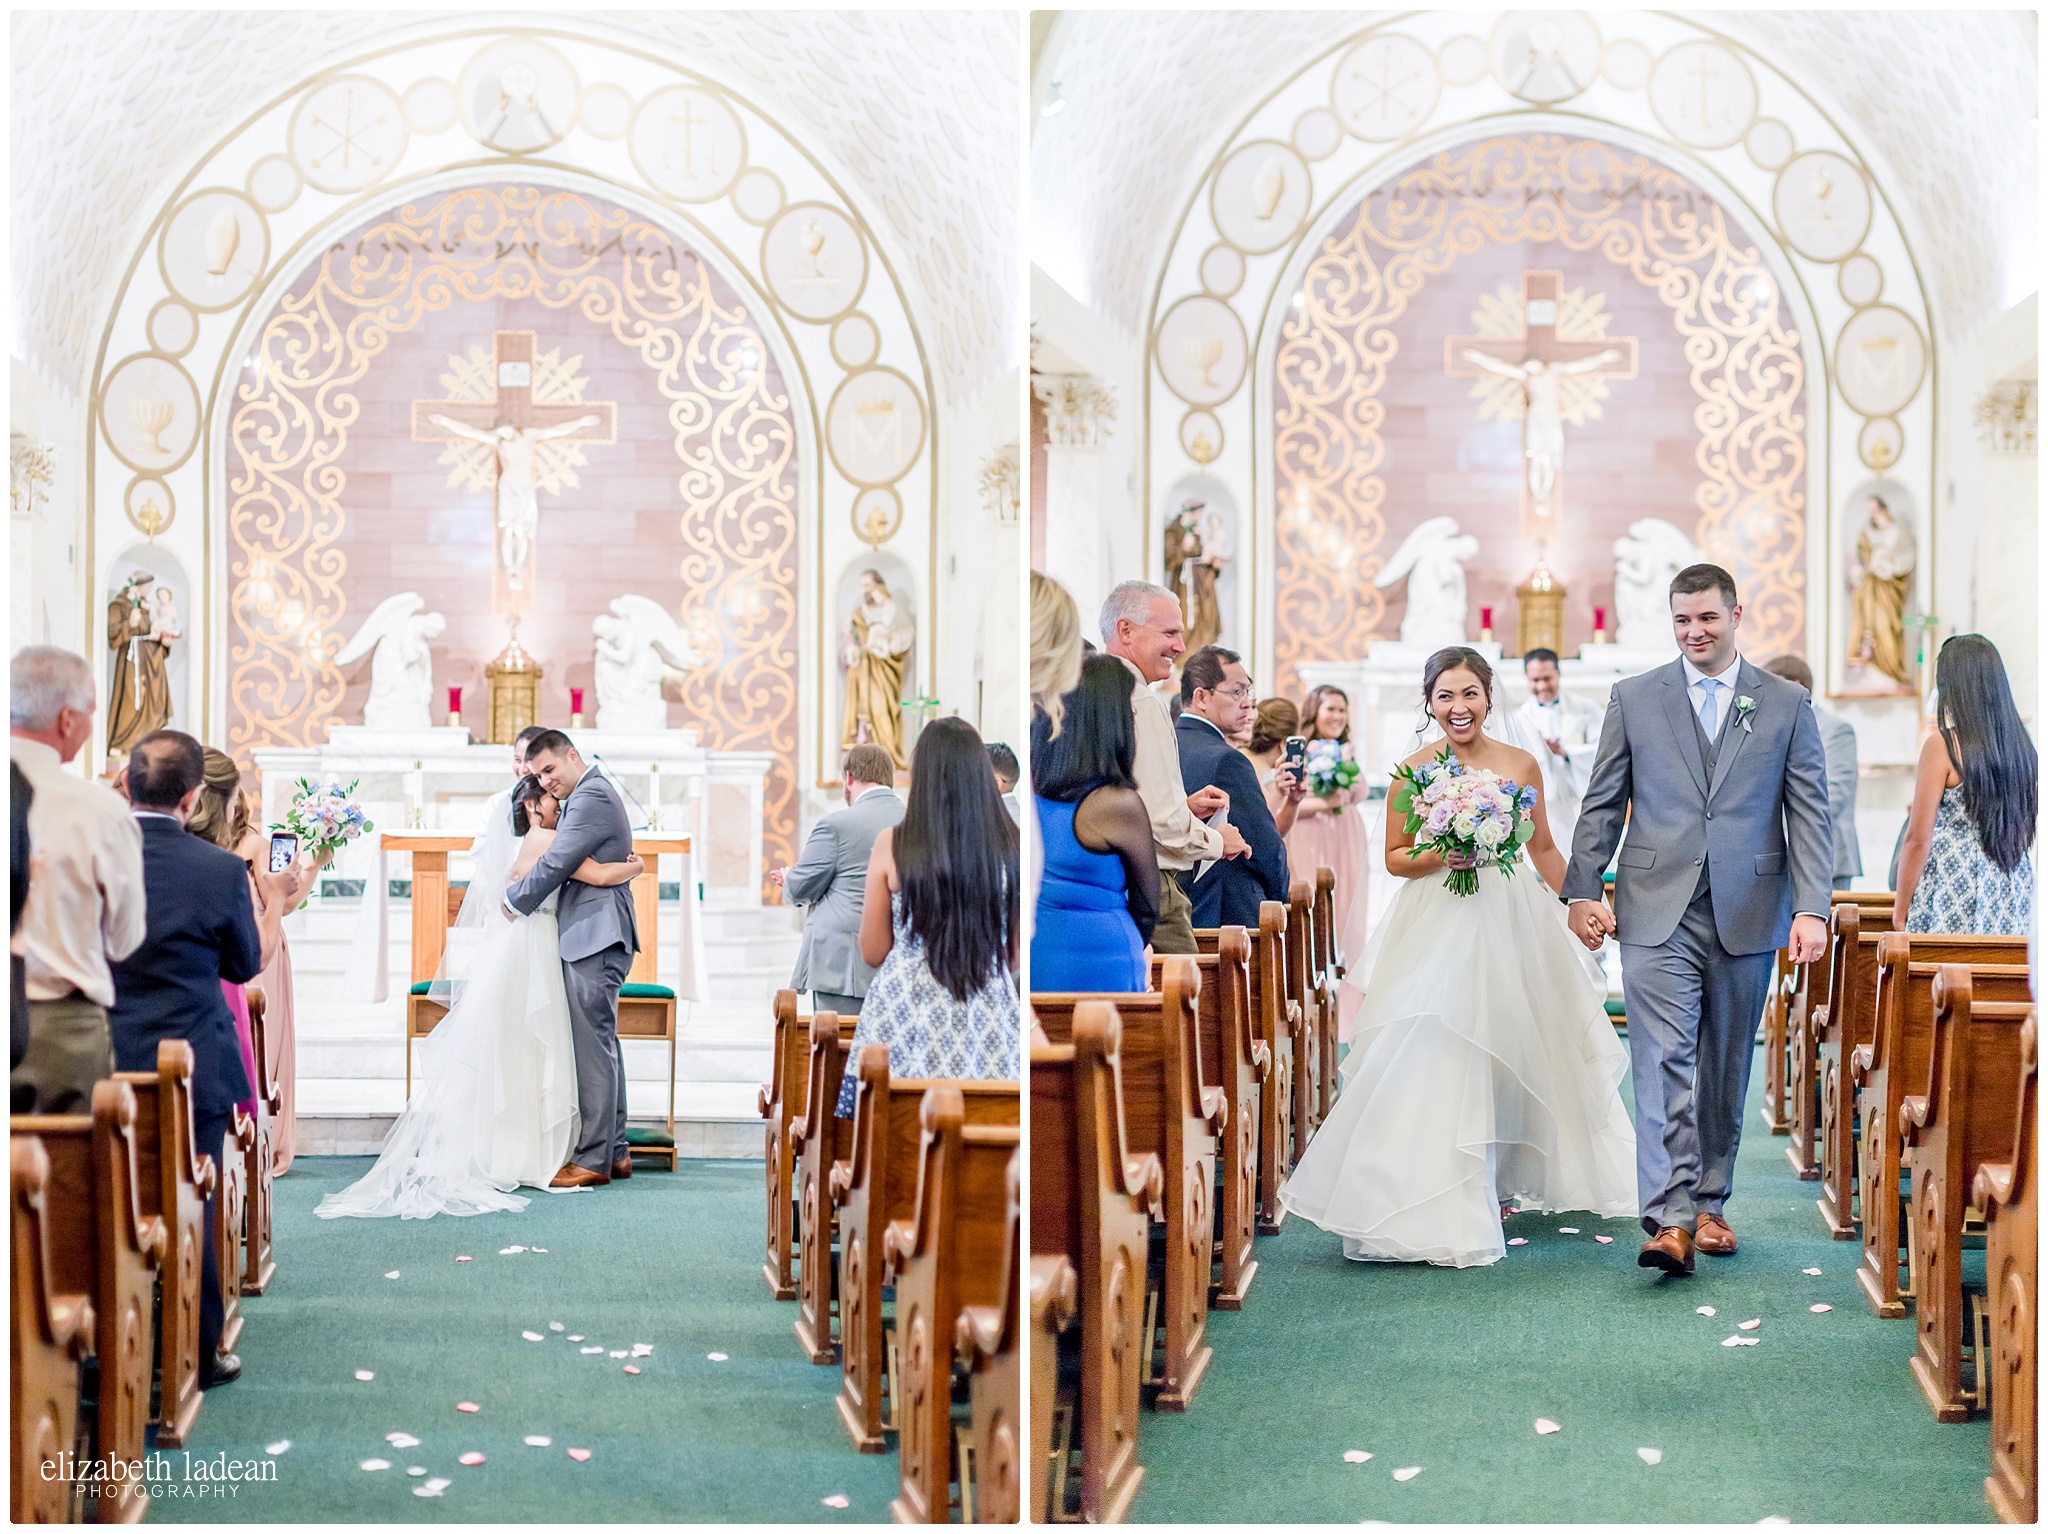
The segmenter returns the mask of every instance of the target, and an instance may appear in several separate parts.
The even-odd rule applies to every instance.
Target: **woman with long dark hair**
[[[1147,991],[1145,950],[1158,915],[1160,879],[1149,814],[1137,790],[1133,767],[1136,745],[1131,699],[1136,676],[1116,657],[1098,656],[1083,662],[1079,686],[1061,700],[1064,720],[1057,734],[1047,712],[1034,716],[1032,738],[1032,782],[1043,847],[1043,865],[1032,942],[1033,985],[1037,991]]]
[[[1003,807],[980,735],[964,720],[943,717],[926,725],[915,748],[903,821],[879,834],[869,862],[860,937],[865,962],[877,967],[856,1025],[850,1059],[871,1041],[889,1046],[891,1075],[914,1078],[1016,1080],[1019,1075],[1019,1001],[1016,981],[1019,859],[1019,830]],[[837,1106],[837,1117],[851,1117],[857,1077],[849,1070]]]
[[[2030,853],[2036,832],[2038,756],[2016,709],[2003,663],[1995,645],[1979,634],[1954,635],[1942,645],[1936,661],[1936,731],[1922,744],[1914,795],[1899,860],[1893,920],[1907,932],[2024,935],[2029,929],[2034,890]]]

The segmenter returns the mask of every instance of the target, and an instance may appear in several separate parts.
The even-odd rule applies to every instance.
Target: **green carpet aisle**
[[[319,1199],[363,1174],[367,1158],[301,1158],[275,1189],[279,1276],[268,1295],[246,1301],[242,1380],[208,1395],[189,1457],[266,1459],[266,1446],[288,1439],[273,1483],[244,1485],[233,1498],[159,1496],[152,1521],[641,1521],[886,1522],[897,1458],[855,1454],[833,1410],[839,1372],[806,1362],[791,1331],[796,1305],[772,1301],[760,1276],[763,1187],[760,1163],[684,1161],[678,1173],[647,1172],[596,1193],[537,1197],[525,1212],[458,1219],[318,1221],[312,1212]],[[439,1498],[415,1497],[411,1465],[451,1482]],[[654,1345],[648,1357],[610,1358],[637,1342]],[[159,1455],[181,1485],[185,1454]],[[392,1447],[392,1431],[420,1438],[418,1447]],[[365,1473],[361,1461],[388,1459],[391,1469]],[[457,1463],[470,1450],[486,1455],[477,1467]],[[548,1251],[499,1255],[514,1243]],[[546,1448],[525,1445],[527,1434],[551,1437]],[[584,1463],[567,1456],[571,1446],[593,1451]]]
[[[1814,1206],[1816,1184],[1800,1183],[1756,1114],[1764,1072],[1757,1063],[1730,1215],[1743,1244],[1733,1259],[1699,1258],[1695,1277],[1668,1280],[1634,1265],[1642,1236],[1634,1221],[1519,1214],[1507,1231],[1528,1239],[1493,1267],[1462,1270],[1348,1263],[1338,1240],[1297,1217],[1256,1245],[1261,1267],[1245,1311],[1209,1317],[1215,1360],[1189,1414],[1145,1414],[1139,1440],[1146,1477],[1133,1509],[1134,1521],[1752,1522],[1774,1514],[1798,1522],[1991,1522],[1981,1487],[1989,1466],[1988,1423],[1936,1424],[1906,1366],[1915,1342],[1911,1320],[1879,1321],[1867,1311],[1853,1277],[1861,1246],[1827,1239]],[[1756,1336],[1757,1346],[1722,1346],[1734,1335]],[[1637,1449],[1661,1450],[1661,1462],[1647,1465]],[[1539,1417],[1563,1430],[1539,1437]]]

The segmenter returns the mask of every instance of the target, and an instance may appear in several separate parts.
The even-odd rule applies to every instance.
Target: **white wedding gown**
[[[1618,1090],[1629,1064],[1557,903],[1524,860],[1509,877],[1484,868],[1475,895],[1461,897],[1445,889],[1441,873],[1404,881],[1355,970],[1363,995],[1335,1106],[1278,1196],[1287,1209],[1344,1238],[1345,1256],[1360,1260],[1413,1261],[1460,1267],[1491,1264],[1506,1253],[1499,1205],[1623,1217],[1637,1211],[1634,1133]]]
[[[323,1200],[316,1211],[322,1218],[463,1215],[523,1209],[530,1200],[512,1190],[523,1185],[544,1188],[567,1161],[579,1127],[577,1081],[553,895],[532,915],[515,921],[503,917],[500,900],[518,843],[510,835],[508,818],[493,825],[494,799],[474,854],[475,873],[442,970],[453,984],[437,981],[434,994],[451,997],[451,1010],[419,1046],[419,1081],[371,1171],[348,1188]]]

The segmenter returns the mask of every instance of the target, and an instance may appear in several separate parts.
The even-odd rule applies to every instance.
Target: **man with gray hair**
[[[29,1052],[11,1074],[12,1112],[88,1113],[94,1083],[111,1075],[114,1067],[107,1012],[116,998],[110,965],[132,954],[145,939],[146,921],[141,834],[127,804],[108,788],[64,769],[92,738],[95,694],[91,668],[80,656],[53,646],[33,646],[16,653],[10,667],[11,759],[35,793],[27,820],[35,854],[20,933],[30,1017]]]
[[[1110,591],[1099,616],[1105,652],[1122,660],[1139,679],[1132,698],[1136,744],[1133,775],[1152,822],[1155,847],[1161,872],[1161,901],[1151,947],[1159,954],[1195,954],[1189,884],[1195,862],[1249,856],[1252,848],[1227,819],[1219,830],[1205,822],[1230,804],[1226,790],[1209,785],[1190,795],[1185,787],[1174,723],[1165,700],[1151,688],[1171,675],[1172,661],[1186,649],[1179,601],[1166,588],[1143,581],[1125,581]]]

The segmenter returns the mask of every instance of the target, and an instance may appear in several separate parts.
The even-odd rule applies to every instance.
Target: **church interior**
[[[1051,1515],[1147,1521],[2027,1522],[2034,1518],[2033,1207],[2017,1207],[2027,1281],[2007,1280],[1984,1194],[1958,1190],[1961,1283],[1883,1208],[1874,1178],[1900,1178],[1908,1227],[1927,1214],[1895,1096],[1866,1096],[1889,1023],[1858,1038],[1857,954],[1892,942],[1894,880],[1924,745],[1935,734],[1937,653],[1955,635],[1990,641],[2028,736],[2039,727],[2037,26],[2033,12],[1034,11],[1030,39],[1031,566],[1070,594],[1085,639],[1108,647],[1120,583],[1165,587],[1186,643],[1235,651],[1259,700],[1315,736],[1309,696],[1346,698],[1367,864],[1349,916],[1296,855],[1292,898],[1234,939],[1200,931],[1197,1083],[1228,1110],[1146,1107],[1131,1064],[1173,1033],[1175,971],[1149,948],[1151,997],[1121,997],[1124,1132],[1166,1113],[1164,1204],[1215,1187],[1221,1268],[1169,1271],[1133,1377],[1113,1321],[1062,1333],[1062,1367],[1080,1372],[1048,1496]],[[1423,740],[1418,681],[1439,646],[1468,646],[1491,665],[1502,714],[1561,704],[1589,743],[1617,685],[1678,659],[1666,591],[1676,571],[1709,561],[1736,579],[1743,660],[1793,678],[1847,746],[1826,960],[1777,961],[1751,1076],[1733,1201],[1742,1255],[1652,1290],[1635,1264],[1636,1221],[1517,1215],[1496,1268],[1347,1263],[1336,1238],[1274,1202],[1273,1189],[1351,1079],[1336,1066],[1359,997],[1336,979],[1402,883],[1380,865],[1390,767]],[[1049,1154],[1039,1073],[1067,1072],[1084,1147],[1089,1048],[1113,1066],[1117,1036],[1068,995],[1032,999],[1060,1059],[1033,1043],[1033,1168]],[[1144,1227],[1143,1180],[1093,1174],[1075,1152],[1083,1295]],[[1998,1077],[1999,1157],[2032,1162],[2032,1025],[2016,1005],[2005,1034],[2027,1077]],[[1933,957],[1979,962],[1977,1001],[2028,997],[2026,922]],[[1926,1383],[1935,1353],[1972,1377],[1968,1405]],[[1607,1011],[1626,1036],[1620,968],[1606,945]],[[1233,1065],[1228,1013],[1248,995],[1250,1041]]]
[[[802,1100],[811,1016],[781,1010],[803,930],[777,879],[840,797],[847,748],[877,749],[901,786],[926,726],[959,719],[995,743],[1018,735],[1023,322],[1017,98],[1023,33],[1016,13],[692,10],[518,16],[455,10],[15,12],[13,42],[10,652],[49,645],[88,659],[99,702],[72,772],[112,782],[138,740],[170,728],[233,760],[259,827],[296,824],[308,785],[337,787],[363,820],[282,924],[296,986],[269,999],[270,1052],[248,1166],[209,1172],[248,1215],[237,1384],[163,1409],[141,1358],[153,1465],[225,1455],[260,1484],[149,1495],[153,1519],[886,1521],[899,1458],[856,1452],[835,1412],[834,1298],[822,1267],[825,1340],[805,1353],[791,1335],[790,1178],[782,1103]],[[612,783],[630,821],[640,950],[618,994],[637,1209],[545,1196],[517,1234],[454,1220],[320,1223],[312,1208],[363,1170],[417,1086],[442,1005],[428,996],[469,876],[472,840],[513,783],[515,737],[557,729]],[[21,1293],[23,1121],[16,1117],[17,1295]],[[975,1212],[1003,1219],[1001,1171]],[[765,1115],[769,1276],[761,1277]]]

